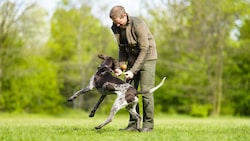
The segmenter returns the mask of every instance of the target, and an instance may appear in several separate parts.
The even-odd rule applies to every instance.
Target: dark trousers
[[[140,87],[141,90],[147,90],[153,88],[155,84],[155,76],[156,60],[148,60],[150,61],[145,61],[140,70],[134,77],[133,80],[132,85],[137,89]],[[153,128],[154,126],[154,98],[153,93],[148,93],[150,94],[144,94],[142,95],[143,119],[142,127],[145,128]],[[131,127],[131,126],[135,126],[136,128],[136,118],[130,115],[130,118],[128,126]],[[137,105],[136,109],[139,114],[139,105]]]

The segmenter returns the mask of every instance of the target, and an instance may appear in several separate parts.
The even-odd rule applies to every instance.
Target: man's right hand
[[[120,76],[122,74],[122,70],[118,68],[114,70],[116,76]]]

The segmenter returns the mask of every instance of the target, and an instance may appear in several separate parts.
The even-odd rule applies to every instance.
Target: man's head
[[[115,25],[118,27],[123,28],[125,28],[128,20],[127,15],[128,17],[128,15],[123,6],[114,6],[110,11],[110,17]]]

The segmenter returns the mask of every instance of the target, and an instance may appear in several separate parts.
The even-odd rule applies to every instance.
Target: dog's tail
[[[152,88],[148,90],[142,91],[138,91],[138,94],[141,94],[152,93],[160,87],[162,86],[165,81],[166,77],[164,77],[160,83],[161,84],[159,84],[155,87]]]

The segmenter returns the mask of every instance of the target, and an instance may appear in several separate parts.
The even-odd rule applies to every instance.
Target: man
[[[155,77],[155,73],[157,54],[155,41],[151,33],[146,25],[143,21],[136,17],[129,16],[125,10],[123,6],[114,6],[110,11],[110,17],[114,23],[111,28],[117,40],[119,48],[119,65],[121,66],[127,63],[127,69],[125,75],[126,80],[133,80],[133,85],[137,90],[140,82],[140,90],[147,90],[154,87]],[[154,98],[152,93],[148,94],[144,94],[142,97],[143,109],[143,122],[141,130],[143,132],[148,132],[153,130],[154,126]],[[127,130],[131,131],[136,130],[136,119],[130,115],[129,125],[123,130]],[[118,76],[122,74],[122,71],[118,65],[114,72]],[[139,114],[139,107],[137,104],[137,111]]]

